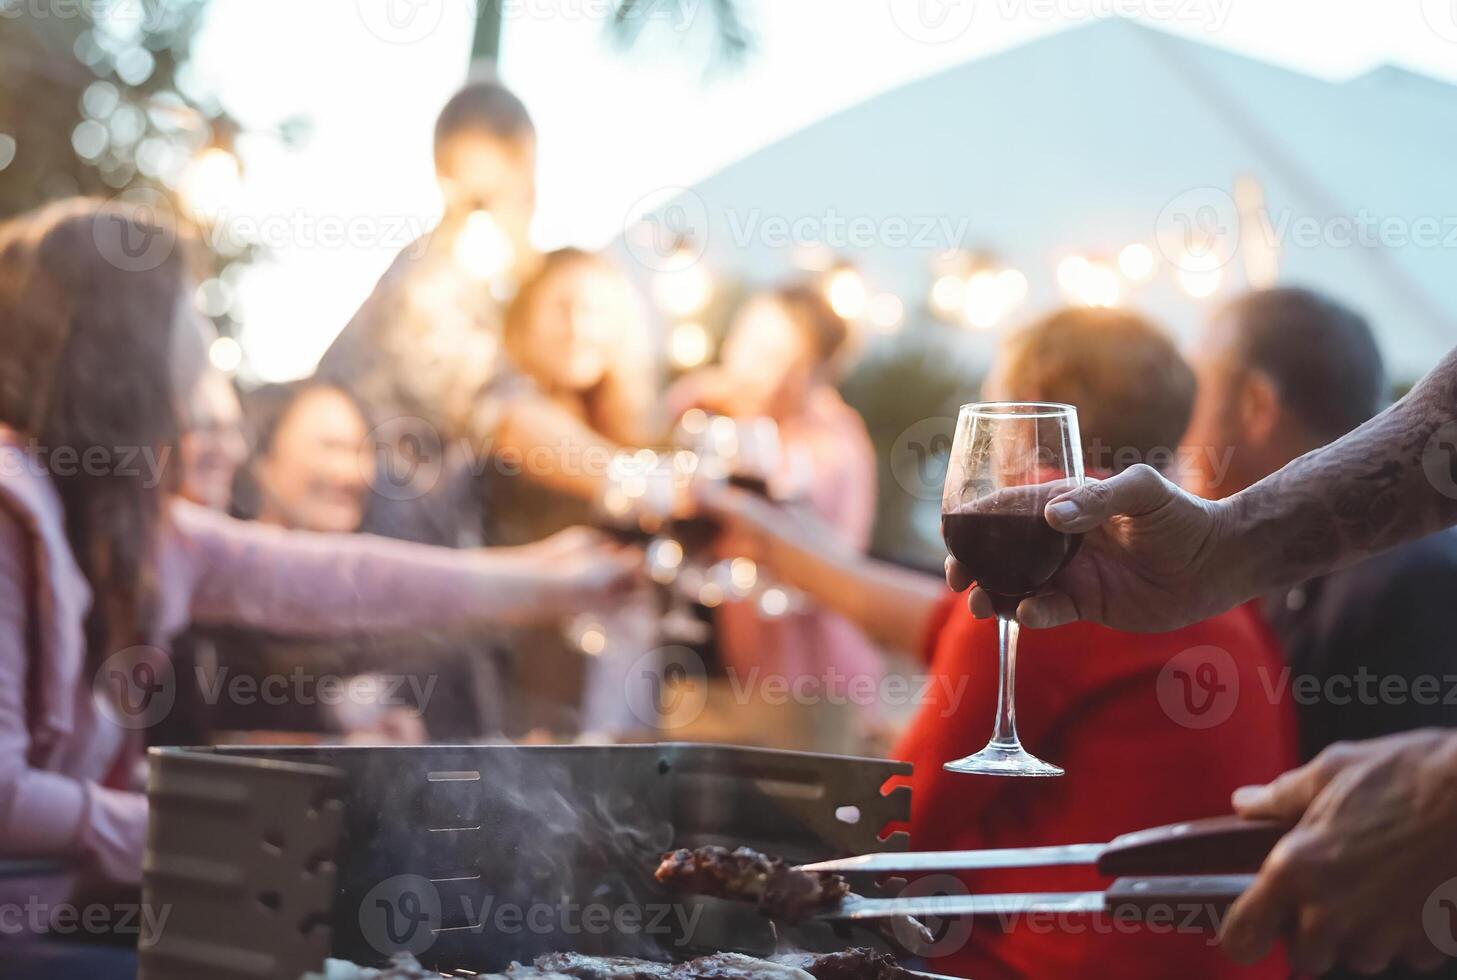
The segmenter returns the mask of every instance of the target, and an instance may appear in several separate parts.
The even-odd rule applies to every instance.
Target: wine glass
[[[1042,512],[1049,499],[1084,481],[1083,460],[1076,409],[1068,405],[1047,403],[985,402],[966,405],[960,409],[943,495],[942,532],[949,551],[968,571],[979,587],[991,595],[998,622],[1000,681],[996,722],[991,740],[983,751],[945,765],[948,771],[1015,776],[1061,776],[1063,770],[1026,752],[1018,739],[1015,712],[1015,672],[1019,626],[1013,616],[1020,601],[1040,591],[1075,554],[1082,538],[1051,529]]]

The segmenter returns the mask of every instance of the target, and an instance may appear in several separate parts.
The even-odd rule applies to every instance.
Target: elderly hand
[[[1297,972],[1320,975],[1339,963],[1363,973],[1376,973],[1399,959],[1420,970],[1433,969],[1457,948],[1457,732],[1424,730],[1364,742],[1332,746],[1309,764],[1261,787],[1248,787],[1235,793],[1235,808],[1245,817],[1300,821],[1269,856],[1254,885],[1231,910],[1221,937],[1231,956],[1252,963],[1267,954],[1278,937],[1290,932],[1290,953]]]
[[[1076,557],[1054,578],[1046,592],[1020,602],[1016,619],[1030,628],[1049,628],[1077,620],[1087,620],[1138,633],[1171,630],[1218,613],[1246,598],[1238,570],[1224,560],[1219,548],[1231,529],[1226,507],[1188,494],[1146,465],[1137,465],[1107,480],[1091,482],[1051,499],[1044,510],[1049,523],[1058,530],[1086,535]],[[966,569],[950,557],[946,562],[947,583],[958,592],[974,585]],[[973,588],[968,602],[978,619],[994,616],[990,595]]]

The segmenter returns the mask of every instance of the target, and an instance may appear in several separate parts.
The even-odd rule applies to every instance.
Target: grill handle
[[[1243,819],[1234,815],[1175,824],[1121,835],[1107,845],[1097,861],[1099,873],[1110,878],[1168,875],[1231,875],[1257,871],[1288,827],[1275,821]]]

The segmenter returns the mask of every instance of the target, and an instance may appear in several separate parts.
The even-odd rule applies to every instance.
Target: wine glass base
[[[944,764],[944,769],[949,772],[967,774],[980,774],[1019,777],[1058,777],[1065,774],[1062,768],[1042,760],[1025,751],[1020,744],[1000,744],[994,742],[981,751],[971,756]]]

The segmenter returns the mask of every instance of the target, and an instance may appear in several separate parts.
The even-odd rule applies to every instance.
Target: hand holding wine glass
[[[1064,771],[1025,752],[1017,735],[1014,698],[1018,626],[1015,615],[1019,603],[1040,591],[1076,553],[1081,538],[1049,526],[1043,510],[1050,499],[1083,482],[1083,457],[1075,408],[1052,403],[977,403],[961,408],[943,495],[942,531],[950,554],[989,597],[999,625],[1000,685],[996,723],[990,743],[980,753],[945,765],[949,771],[1020,776],[1059,776]]]
[[[1219,546],[1238,542],[1228,533],[1232,517],[1228,503],[1203,500],[1180,489],[1150,467],[1139,464],[1103,481],[1090,481],[1049,501],[1046,516],[1051,527],[1086,536],[1078,554],[1036,595],[1022,601],[1014,611],[1019,623],[1032,628],[1049,628],[1077,620],[1087,620],[1134,632],[1154,632],[1178,628],[1228,609],[1253,594],[1249,564],[1239,549]],[[947,559],[947,584],[961,592],[973,586],[975,575],[953,557]],[[980,586],[970,593],[970,610],[980,619],[996,615],[992,595]]]

